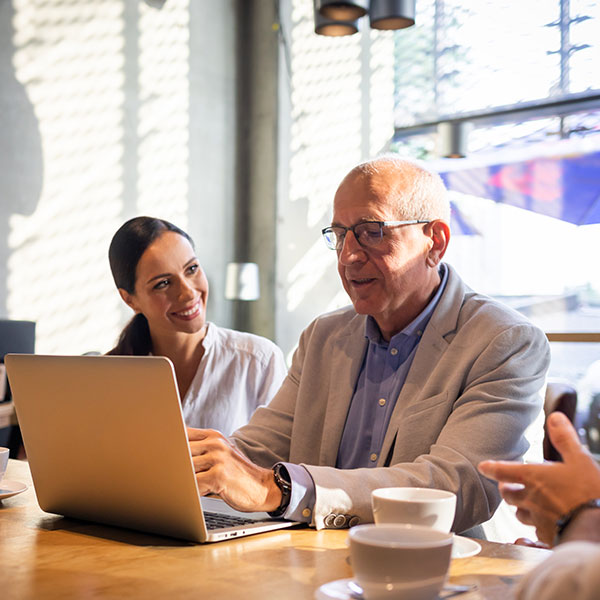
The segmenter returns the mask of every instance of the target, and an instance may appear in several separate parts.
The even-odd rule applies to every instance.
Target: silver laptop
[[[197,542],[212,542],[292,526],[295,522],[271,519],[266,513],[243,513],[233,510],[218,498],[201,498],[198,492],[172,362],[163,357],[75,356],[51,356],[20,354],[8,354],[5,359],[14,401],[39,505],[45,511],[79,519],[120,526]]]

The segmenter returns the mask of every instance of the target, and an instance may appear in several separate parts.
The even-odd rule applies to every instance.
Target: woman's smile
[[[180,311],[170,313],[177,318],[185,320],[192,320],[197,317],[200,313],[200,299],[195,304],[190,307]]]

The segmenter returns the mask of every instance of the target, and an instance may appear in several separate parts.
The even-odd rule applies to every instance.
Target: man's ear
[[[448,224],[444,220],[437,219],[428,224],[428,233],[431,240],[431,244],[427,258],[427,264],[431,267],[436,267],[441,261],[447,249],[450,238],[450,229]]]
[[[137,303],[134,295],[121,288],[118,288],[118,292],[125,303],[136,313],[140,312],[137,307]]]

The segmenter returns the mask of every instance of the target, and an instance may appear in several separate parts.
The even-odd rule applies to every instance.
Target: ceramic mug
[[[1,481],[5,473],[7,467],[9,456],[9,448],[4,447],[0,447],[0,481]]]
[[[453,535],[426,527],[402,524],[366,524],[351,528],[349,534],[350,555],[355,580],[363,590],[363,595],[369,600],[397,599],[408,600],[429,600],[437,597],[445,582],[450,564]]]
[[[374,520],[376,524],[391,523],[403,523],[430,527],[445,532],[449,532],[453,523],[456,509],[456,495],[449,491],[427,488],[391,487],[377,489],[373,491],[371,495]]]

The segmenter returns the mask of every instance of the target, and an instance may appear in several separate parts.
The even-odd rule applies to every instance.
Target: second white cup
[[[0,480],[2,479],[6,470],[9,457],[9,448],[5,447],[0,447]]]
[[[454,520],[456,508],[456,495],[450,491],[426,488],[392,487],[388,488],[380,488],[373,491],[371,495],[374,520],[376,524],[391,523],[411,524],[429,527],[444,532],[449,532]]]

